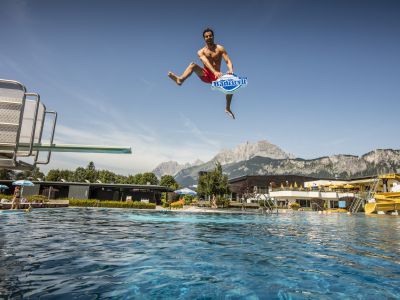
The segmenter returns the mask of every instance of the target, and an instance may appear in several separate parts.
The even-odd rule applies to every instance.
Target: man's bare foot
[[[225,110],[225,111],[231,118],[235,119],[235,117],[232,111],[228,109]]]
[[[172,72],[168,72],[168,76],[177,84],[180,85],[182,84],[182,80],[177,76],[173,73]]]

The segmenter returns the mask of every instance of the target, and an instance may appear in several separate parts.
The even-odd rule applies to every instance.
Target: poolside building
[[[161,204],[161,194],[164,192],[171,192],[174,191],[164,186],[152,185],[121,184],[95,183],[62,182],[42,181],[32,181],[35,185],[31,187],[28,186],[23,188],[23,196],[36,195],[43,195],[51,199],[60,199],[64,198],[85,199],[110,200],[117,201],[138,201],[154,203],[158,205]],[[0,180],[0,184],[8,185],[11,188],[7,191],[11,193],[13,189],[12,184],[13,180]]]
[[[343,179],[331,178],[315,178],[306,176],[294,175],[257,175],[249,176],[248,175],[229,180],[229,185],[232,192],[232,199],[237,201],[249,203],[267,199],[271,199],[280,207],[286,207],[295,202],[303,208],[308,208],[316,210],[320,210],[324,208],[348,208],[357,197],[365,197],[368,192],[372,188],[376,181],[376,176],[369,176],[358,178]],[[377,187],[377,190],[383,191],[388,188],[382,185]],[[394,184],[391,182],[387,182],[388,187]]]
[[[290,187],[299,186],[303,186],[305,182],[314,180],[318,180],[318,178],[308,176],[296,175],[292,175],[247,175],[229,179],[228,183],[230,189],[232,193],[232,199],[239,201],[253,194],[267,194],[271,190],[280,187],[289,189]]]

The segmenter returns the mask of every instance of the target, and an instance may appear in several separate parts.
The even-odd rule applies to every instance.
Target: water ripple
[[[50,296],[59,299],[92,299],[96,298],[141,299],[240,299],[373,299],[382,298],[399,299],[400,265],[398,260],[400,253],[400,218],[335,215],[321,215],[310,213],[271,215],[266,216],[246,214],[206,214],[163,212],[148,212],[113,209],[69,209],[37,209],[30,213],[0,213],[0,297],[21,298],[45,298]]]

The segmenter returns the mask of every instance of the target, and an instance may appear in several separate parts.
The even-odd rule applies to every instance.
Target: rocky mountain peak
[[[214,157],[211,161],[219,161],[222,165],[231,163],[235,163],[241,161],[245,161],[257,156],[270,158],[275,159],[282,159],[293,158],[293,156],[283,151],[282,149],[266,140],[262,140],[254,143],[247,142],[239,145],[233,149],[223,150]]]
[[[175,161],[169,161],[160,163],[152,172],[159,178],[160,178],[165,175],[170,175],[174,176],[177,173],[183,169],[189,168],[195,166],[203,164],[204,162],[198,159],[193,163],[189,163],[181,164]]]

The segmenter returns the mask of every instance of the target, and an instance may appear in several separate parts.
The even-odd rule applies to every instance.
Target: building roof
[[[280,178],[289,177],[303,177],[309,179],[316,179],[314,180],[320,179],[310,176],[306,175],[288,174],[275,174],[271,175],[245,175],[229,179],[228,182],[231,183],[237,182],[252,178],[265,178],[265,179],[269,178],[273,178],[282,177]]]
[[[31,181],[36,185],[43,185],[48,186],[46,185],[68,186],[80,186],[99,187],[103,187],[122,188],[127,189],[125,188],[134,189],[140,189],[155,190],[163,192],[172,192],[173,190],[169,188],[164,186],[154,185],[148,185],[126,184],[105,183],[101,183],[71,182],[48,181]],[[1,183],[10,184],[15,180],[0,180]]]
[[[266,178],[281,177],[303,177],[311,180],[307,180],[310,181],[314,178],[315,182],[317,180],[326,180],[339,181],[337,180],[345,181],[362,180],[366,180],[376,178],[376,175],[362,176],[355,177],[349,178],[332,178],[316,177],[307,175],[291,174],[276,174],[272,175],[245,175],[233,178],[228,180],[230,184],[231,183],[232,183],[252,178],[263,178],[268,179]]]

